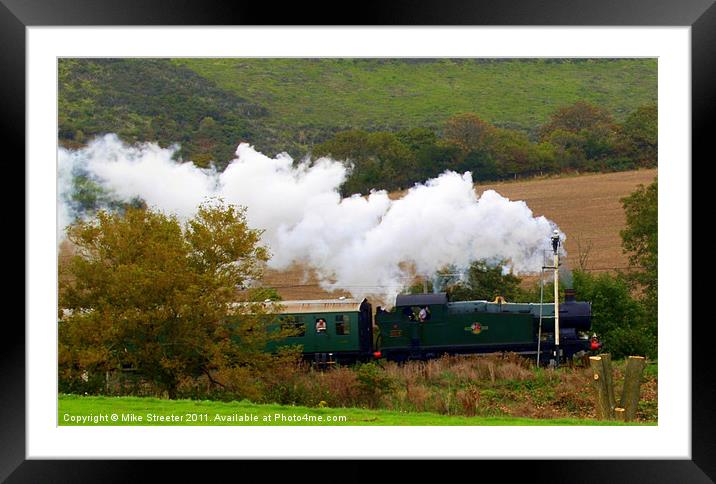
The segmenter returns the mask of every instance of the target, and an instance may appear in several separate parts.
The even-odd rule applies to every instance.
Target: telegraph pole
[[[555,360],[558,367],[560,362],[559,317],[559,255],[558,251],[560,243],[559,232],[555,229],[551,239],[554,257],[553,270],[554,268],[554,320],[555,342]]]

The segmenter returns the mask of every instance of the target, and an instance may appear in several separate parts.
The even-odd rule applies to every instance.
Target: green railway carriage
[[[276,312],[274,323],[294,330],[295,335],[272,343],[268,349],[272,350],[283,345],[302,345],[305,358],[319,362],[345,362],[371,359],[373,352],[372,308],[367,300],[360,301],[353,299],[330,300],[280,301],[280,311]]]

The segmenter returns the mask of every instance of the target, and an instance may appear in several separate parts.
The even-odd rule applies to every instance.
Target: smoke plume
[[[141,198],[148,206],[185,218],[192,217],[200,203],[210,197],[219,197],[228,203],[247,206],[247,220],[253,228],[265,229],[263,240],[273,254],[268,266],[280,270],[298,261],[315,269],[325,290],[345,289],[356,297],[380,295],[390,300],[404,287],[413,273],[431,275],[448,264],[463,269],[477,259],[508,260],[508,269],[517,274],[540,272],[543,254],[555,225],[544,217],[536,217],[524,202],[510,200],[491,190],[476,195],[470,173],[448,172],[413,187],[400,199],[391,200],[385,191],[373,191],[367,198],[357,194],[343,199],[338,190],[350,174],[350,164],[326,158],[295,162],[286,153],[270,159],[247,144],[238,145],[235,158],[223,172],[174,161],[176,147],[162,148],[155,144],[127,146],[114,135],[105,135],[76,152],[60,148],[58,155],[59,227],[61,231],[76,217],[80,216],[72,202],[74,176],[81,174],[100,186],[111,200],[126,201]]]

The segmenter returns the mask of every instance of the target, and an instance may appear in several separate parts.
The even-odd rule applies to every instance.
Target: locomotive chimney
[[[564,290],[565,300],[565,302],[575,302],[576,300],[576,293],[575,289],[571,288]]]

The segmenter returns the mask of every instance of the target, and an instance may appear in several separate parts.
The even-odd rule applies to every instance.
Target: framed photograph
[[[419,6],[363,7],[350,19],[318,21],[304,10],[237,5],[230,11],[187,2],[168,10],[161,2],[91,3],[0,0],[0,34],[2,38],[4,128],[11,145],[24,154],[26,250],[25,329],[12,328],[2,365],[0,477],[10,482],[126,480],[139,465],[118,460],[235,459],[480,459],[497,471],[501,459],[525,460],[514,472],[540,480],[710,482],[714,479],[712,363],[707,359],[711,330],[691,314],[691,185],[694,153],[706,142],[706,113],[714,98],[716,9],[709,0],[666,5],[635,0],[608,7],[594,3],[513,1],[497,6],[424,3]],[[627,397],[632,354],[647,356],[637,384],[635,402]],[[614,354],[616,402],[610,402],[612,372],[599,348]],[[175,473],[186,467],[162,462]]]

